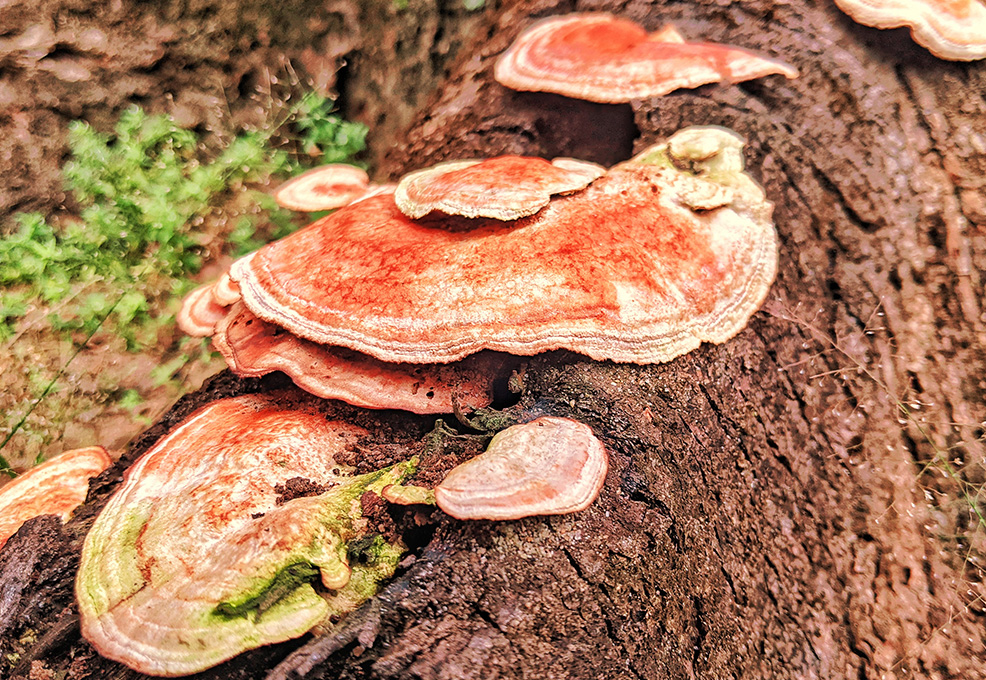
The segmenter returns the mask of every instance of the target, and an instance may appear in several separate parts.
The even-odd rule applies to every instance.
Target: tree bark
[[[690,124],[724,125],[746,137],[749,169],[774,203],[781,267],[764,308],[736,338],[657,366],[618,365],[557,351],[530,359],[517,412],[573,417],[592,426],[611,452],[611,471],[599,502],[577,515],[504,522],[456,522],[437,513],[393,582],[330,635],[257,650],[201,675],[205,678],[985,678],[982,504],[975,495],[986,477],[983,436],[986,353],[981,273],[986,267],[986,65],[942,62],[911,42],[906,30],[880,31],[858,26],[829,3],[696,0],[690,3],[533,0],[507,3],[472,40],[448,79],[385,158],[380,172],[391,177],[443,159],[511,153],[572,156],[611,163]],[[686,37],[736,44],[784,59],[800,68],[801,78],[704,87],[619,107],[587,104],[549,95],[509,92],[492,81],[492,61],[533,18],[576,10],[606,10],[637,20],[652,30],[671,20]],[[94,482],[88,502],[64,528],[49,519],[32,520],[0,553],[0,652],[15,656],[14,678],[66,670],[69,678],[133,678],[139,675],[99,658],[79,636],[70,586],[80,540],[131,461],[196,406],[219,396],[269,388],[279,380],[239,381],[223,374],[146,433],[121,463]],[[351,410],[381,440],[412,451],[434,419]]]

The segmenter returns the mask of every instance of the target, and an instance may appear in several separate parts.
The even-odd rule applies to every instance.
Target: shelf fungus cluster
[[[742,139],[722,128],[692,127],[606,171],[585,188],[554,197],[535,214],[509,220],[464,217],[434,210],[419,220],[404,214],[392,194],[381,194],[350,205],[234,263],[230,272],[246,308],[260,319],[314,344],[346,348],[389,363],[432,364],[456,362],[485,349],[524,357],[562,347],[601,360],[641,363],[665,362],[706,342],[723,342],[742,329],[763,300],[775,274],[777,253],[770,205],[759,186],[743,172]],[[513,183],[490,170],[483,179],[490,190],[484,195],[477,168],[498,166],[489,162],[438,174],[433,180],[447,184],[456,172],[467,172],[475,203]]]
[[[836,0],[836,4],[845,12],[859,23],[881,29],[909,27],[914,40],[938,57],[946,60],[967,61],[986,58],[986,4],[981,0]]]
[[[112,464],[112,459],[103,447],[93,446],[64,452],[33,468],[0,488],[0,548],[28,519],[47,514],[57,515],[65,521],[85,499],[88,491],[89,480],[100,473]]]
[[[496,63],[494,74],[497,81],[506,87],[522,91],[548,92],[601,103],[624,103],[632,100],[665,95],[675,90],[720,82],[740,82],[775,74],[793,78],[799,74],[795,68],[778,60],[767,58],[742,48],[706,42],[689,42],[671,25],[651,34],[637,24],[605,13],[577,13],[542,20],[523,32]]]
[[[513,157],[446,163],[407,175],[394,189],[383,188],[236,262],[222,279],[191,294],[183,310],[183,328],[211,338],[234,372],[247,377],[282,370],[300,387],[318,396],[370,407],[435,414],[491,404],[494,382],[507,378],[524,357],[562,348],[600,360],[646,364],[668,361],[706,342],[722,343],[741,330],[761,304],[776,273],[777,252],[771,205],[743,169],[741,138],[725,129],[693,126],[610,169],[574,160]],[[381,541],[376,568],[348,564],[345,544],[361,537],[360,497],[369,490],[394,503],[433,503],[454,518],[500,520],[580,511],[596,500],[609,466],[606,451],[587,425],[549,416],[505,429],[494,437],[486,452],[452,470],[433,490],[409,484],[415,461],[354,478],[335,461],[335,453],[362,433],[355,425],[325,419],[312,399],[293,409],[275,406],[274,398],[251,396],[217,402],[198,412],[137,461],[87,538],[77,585],[84,634],[100,652],[146,673],[174,675],[196,672],[252,647],[293,637],[350,608],[393,571],[401,546]],[[277,504],[274,487],[298,475],[329,488],[318,495]]]
[[[299,401],[296,393],[253,395],[217,401],[199,410],[142,456],[128,471],[123,485],[108,502],[84,542],[76,586],[83,635],[103,655],[150,675],[176,676],[195,673],[254,647],[296,637],[354,608],[374,593],[379,582],[392,575],[404,546],[369,534],[360,498],[401,482],[414,472],[415,460],[358,476],[334,458],[365,433],[360,427],[327,417],[315,403]],[[284,489],[301,476],[318,494],[285,499]],[[350,564],[349,549],[354,542],[365,543],[360,560]]]

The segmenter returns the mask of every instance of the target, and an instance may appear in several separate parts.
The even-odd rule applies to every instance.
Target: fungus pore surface
[[[544,19],[523,32],[495,64],[494,76],[499,83],[516,90],[547,92],[603,103],[617,103],[649,97],[661,96],[680,88],[691,88],[720,81],[739,82],[774,74],[797,77],[797,70],[780,61],[764,57],[742,48],[703,42],[685,42],[672,26],[651,34],[635,23],[603,13],[580,13]]]
[[[398,483],[413,471],[413,461],[355,478],[334,459],[365,432],[359,427],[325,417],[316,404],[293,392],[224,399],[201,408],[140,458],[127,472],[124,482],[97,519],[84,543],[76,585],[83,636],[103,655],[150,675],[176,676],[198,672],[253,647],[297,637],[330,616],[351,610],[374,592],[376,583],[392,574],[402,549],[378,539],[372,558],[350,566],[347,562],[346,541],[365,537],[359,500],[363,492]],[[277,488],[300,476],[328,489],[322,495],[298,498],[279,504]]]
[[[493,400],[495,382],[507,379],[520,362],[516,357],[500,353],[483,352],[449,364],[415,364],[383,362],[370,356],[337,346],[322,345],[298,337],[255,316],[238,302],[216,329],[212,344],[222,353],[233,373],[245,377],[253,377],[279,370],[290,376],[295,384],[311,393],[324,398],[339,399],[353,405],[377,409],[392,408],[418,413],[451,413],[458,407],[471,410],[489,406]]]
[[[555,200],[535,215],[507,223],[479,220],[468,229],[447,229],[414,221],[399,210],[390,194],[357,202],[233,264],[231,275],[239,284],[244,303],[257,316],[317,343],[344,346],[389,362],[430,363],[455,361],[485,348],[525,356],[563,347],[602,360],[643,363],[665,362],[706,342],[723,342],[742,329],[763,300],[776,271],[777,251],[770,205],[759,186],[743,173],[742,139],[722,128],[689,128],[611,170],[584,190]]]

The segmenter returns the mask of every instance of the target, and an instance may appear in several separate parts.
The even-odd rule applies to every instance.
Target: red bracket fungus
[[[493,399],[494,382],[507,379],[519,363],[516,358],[504,354],[483,352],[451,364],[425,364],[388,363],[338,346],[321,345],[295,336],[258,318],[238,302],[216,329],[213,344],[222,354],[233,372],[243,377],[255,377],[279,370],[290,376],[295,384],[312,394],[325,398],[336,399],[361,407],[399,409],[416,413],[452,413],[456,402],[461,408],[476,409],[489,406]]]
[[[510,427],[495,435],[484,453],[454,468],[434,491],[435,501],[440,509],[458,519],[509,520],[538,515],[567,514],[585,509],[596,499],[604,483],[608,467],[608,457],[604,447],[588,426],[570,419],[546,416],[525,424]]]
[[[100,473],[112,464],[112,460],[103,447],[94,446],[64,452],[29,470],[0,488],[0,547],[30,518],[49,514],[58,515],[64,522],[86,498],[89,480]]]
[[[542,20],[523,32],[495,64],[494,78],[505,86],[516,90],[548,92],[601,103],[621,103],[643,98],[661,96],[681,88],[692,88],[719,81],[739,82],[778,73],[792,79],[797,76],[797,70],[782,62],[764,57],[741,48],[702,42],[688,43],[672,26],[650,34],[633,22],[602,13],[579,13]]]
[[[347,347],[387,362],[436,363],[455,361],[485,348],[525,356],[563,347],[602,360],[642,363],[665,362],[706,342],[723,342],[741,330],[762,302],[777,270],[776,236],[770,218],[772,207],[759,187],[743,172],[742,139],[721,128],[688,128],[613,169],[581,191],[554,199],[537,214],[510,222],[481,221],[470,229],[445,229],[415,221],[403,214],[388,194],[355,203],[235,263],[231,271],[247,307],[259,317],[315,343]]]
[[[313,212],[340,208],[363,196],[369,188],[369,179],[365,171],[354,166],[343,164],[329,164],[315,168],[295,177],[279,186],[275,191],[274,197],[278,204],[285,208],[305,212]]]
[[[361,515],[361,495],[405,480],[414,470],[414,460],[355,478],[333,458],[364,433],[361,427],[326,418],[314,404],[285,408],[282,404],[295,398],[289,393],[267,396],[253,395],[217,401],[199,410],[135,462],[85,539],[76,585],[82,632],[99,653],[143,673],[168,676],[187,675],[215,665],[247,649],[299,636],[329,617],[352,610],[375,592],[378,582],[391,576],[404,547],[378,540],[370,558],[353,565],[347,563],[347,541],[366,537],[367,524]],[[301,476],[329,488],[323,494],[278,503],[277,486]]]
[[[573,159],[560,158],[549,162],[544,159],[514,156],[502,156],[491,159],[454,161],[440,164],[408,174],[401,179],[393,196],[397,206],[404,214],[412,218],[421,218],[433,211],[473,218],[482,217],[508,221],[535,214],[548,204],[552,195],[571,193],[582,189],[605,173],[605,168],[597,164]]]
[[[986,7],[981,0],[836,0],[837,5],[859,23],[882,29],[905,26],[910,27],[913,39],[941,59],[966,61],[986,58]]]

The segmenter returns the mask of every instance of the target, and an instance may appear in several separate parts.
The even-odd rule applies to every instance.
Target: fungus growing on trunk
[[[650,34],[633,22],[602,13],[578,13],[542,20],[523,32],[495,64],[494,76],[499,83],[516,90],[547,92],[602,103],[621,103],[643,98],[661,96],[681,88],[691,88],[720,81],[737,82],[778,74],[794,79],[798,70],[780,61],[764,57],[742,48],[703,42],[687,43],[672,26]]]
[[[279,186],[274,193],[274,197],[278,204],[284,208],[306,212],[313,212],[340,208],[363,196],[369,187],[369,179],[365,171],[354,166],[343,164],[329,164],[315,168],[295,177]]]
[[[58,515],[64,522],[71,514],[86,498],[89,480],[100,473],[112,464],[112,460],[104,448],[99,445],[64,452],[27,471],[0,488],[0,547],[30,518],[48,514]]]
[[[545,416],[530,422],[509,427],[494,436],[485,452],[455,467],[433,491],[417,486],[392,485],[383,488],[382,497],[395,504],[435,504],[452,517],[465,520],[509,520],[532,516],[566,514],[583,510],[593,503],[601,491],[608,469],[608,456],[603,445],[586,425],[567,418]]]
[[[763,300],[775,274],[777,254],[770,204],[759,187],[743,171],[741,138],[721,128],[689,128],[611,170],[582,191],[554,199],[537,214],[511,222],[484,221],[472,228],[443,229],[404,216],[390,195],[377,196],[346,207],[234,263],[230,276],[239,283],[244,303],[257,316],[316,343],[343,346],[388,362],[433,363],[456,361],[485,348],[525,356],[563,347],[602,360],[642,363],[665,362],[706,342],[724,342],[744,327]]]
[[[567,514],[585,509],[596,499],[604,483],[608,467],[608,457],[604,447],[588,426],[567,418],[545,416],[528,423],[512,426],[495,435],[484,453],[454,468],[434,490],[436,503],[441,510],[458,519],[509,520],[538,515]]]
[[[433,211],[473,218],[482,217],[508,221],[535,214],[548,204],[552,195],[571,193],[582,189],[605,173],[606,169],[598,164],[559,157],[550,162],[543,159],[517,156],[502,156],[481,161],[469,160],[446,162],[405,175],[398,184],[394,198],[399,209],[410,218],[420,218]]]
[[[882,29],[909,26],[914,40],[941,59],[966,61],[986,58],[986,7],[981,0],[836,0],[836,4],[858,23]]]
[[[377,582],[392,575],[403,547],[373,538],[369,558],[352,565],[347,562],[347,542],[367,538],[360,505],[361,494],[400,482],[413,472],[414,461],[355,477],[334,458],[366,432],[357,426],[326,418],[314,404],[286,408],[282,404],[298,399],[296,393],[252,395],[217,401],[198,411],[155,445],[129,469],[122,484],[97,519],[84,544],[76,585],[83,634],[101,654],[146,674],[175,676],[198,672],[251,648],[300,636],[330,616],[348,612],[375,592]],[[277,487],[298,476],[328,488],[322,495],[298,498],[279,504]]]
[[[399,409],[416,413],[452,413],[457,405],[471,410],[489,406],[492,402],[495,382],[507,379],[520,362],[517,358],[499,353],[483,352],[450,364],[425,364],[389,363],[337,346],[321,345],[298,337],[253,315],[238,302],[216,329],[212,344],[222,353],[232,371],[241,377],[255,377],[279,370],[287,374],[296,385],[317,396],[340,400],[361,407]]]

